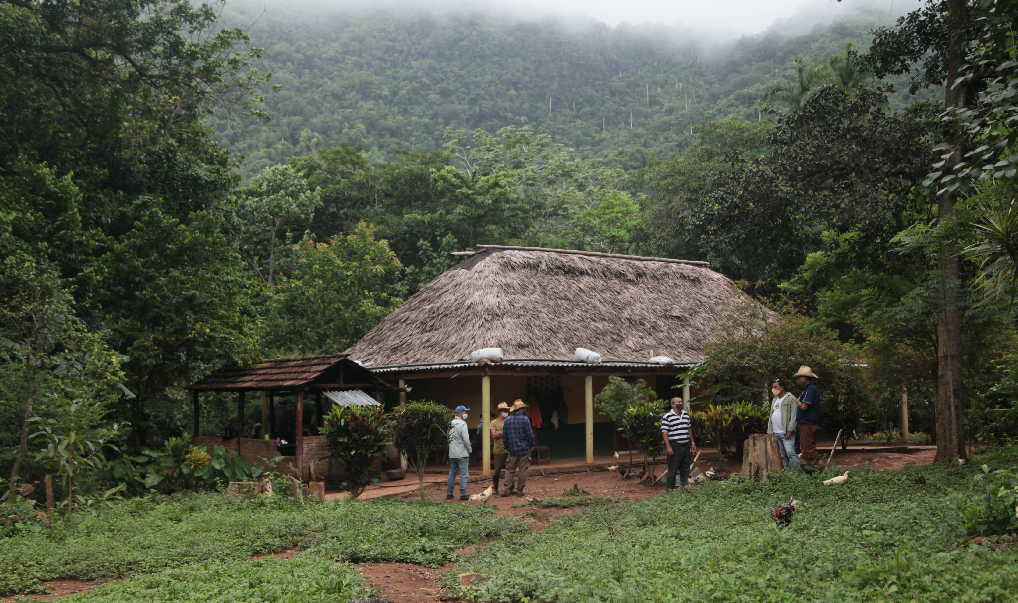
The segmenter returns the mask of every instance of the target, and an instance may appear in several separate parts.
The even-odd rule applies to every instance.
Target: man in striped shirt
[[[683,398],[674,396],[671,400],[671,410],[662,417],[661,428],[666,453],[668,457],[667,487],[670,491],[676,487],[676,473],[679,473],[682,486],[688,491],[692,487],[688,484],[692,455],[697,449],[691,427],[691,417],[683,408]]]

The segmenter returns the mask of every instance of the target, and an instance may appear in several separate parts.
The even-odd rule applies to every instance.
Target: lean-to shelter
[[[365,368],[344,354],[300,358],[280,358],[265,360],[252,366],[223,369],[188,387],[192,392],[193,410],[193,433],[196,444],[221,445],[234,449],[244,460],[263,465],[265,460],[283,456],[279,469],[286,470],[290,465],[302,479],[311,476],[313,468],[329,456],[328,443],[319,432],[329,405],[346,403],[367,404],[372,397],[380,401],[386,392],[395,389],[391,382]],[[236,393],[237,418],[221,436],[201,435],[201,393]],[[259,393],[261,406],[257,422],[248,416],[246,405],[247,393]],[[225,401],[221,396],[214,397],[221,403]]]

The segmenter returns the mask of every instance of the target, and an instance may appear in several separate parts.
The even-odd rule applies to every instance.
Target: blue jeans
[[[450,468],[448,480],[447,496],[452,496],[456,478],[457,472],[459,473],[460,481],[460,493],[461,497],[467,496],[468,470],[468,463],[469,457],[464,457],[460,458],[449,458]]]
[[[784,470],[792,469],[796,471],[799,467],[799,462],[798,457],[795,452],[796,436],[794,433],[790,439],[786,439],[784,432],[774,432],[774,436],[778,442],[779,450]]]

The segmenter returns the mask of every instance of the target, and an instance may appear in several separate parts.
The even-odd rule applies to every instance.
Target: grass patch
[[[400,561],[436,566],[455,559],[455,548],[523,529],[520,522],[496,516],[490,508],[395,501],[336,501],[306,506],[282,497],[227,503],[217,494],[192,495],[128,500],[107,509],[78,513],[56,521],[51,530],[40,526],[0,539],[0,594],[40,592],[40,581],[61,578],[91,579],[150,574],[212,560],[223,561],[245,560],[254,555],[275,552],[297,545],[304,547],[306,556],[333,561]]]
[[[296,601],[307,602],[344,601],[372,594],[355,568],[347,564],[309,557],[278,559],[216,561],[204,562],[166,570],[104,585],[85,594],[69,597],[69,601],[93,603],[121,603],[125,601],[135,601],[195,603],[253,601]]]
[[[711,482],[690,493],[671,493],[639,502],[600,507],[563,519],[542,532],[515,536],[488,546],[450,573],[477,571],[494,574],[491,580],[470,588],[460,588],[450,579],[447,584],[463,599],[494,601],[540,600],[545,601],[807,600],[812,601],[903,600],[1012,600],[1018,579],[1018,547],[996,549],[967,542],[958,503],[980,491],[971,467],[932,466],[891,472],[854,471],[845,486],[823,486],[820,481],[839,472],[833,469],[824,475],[772,474],[768,484],[749,482]],[[768,515],[771,508],[785,503],[792,494],[802,503],[788,528],[778,529]],[[1018,447],[974,461],[1014,467],[1018,459]]]

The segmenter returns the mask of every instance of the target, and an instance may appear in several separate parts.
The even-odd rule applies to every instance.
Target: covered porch
[[[235,451],[242,459],[268,469],[270,460],[281,457],[275,469],[305,480],[310,478],[323,479],[328,470],[329,446],[321,430],[327,413],[333,404],[381,404],[386,393],[395,389],[390,383],[342,354],[304,358],[281,358],[266,360],[251,367],[220,370],[188,387],[192,394],[192,435],[196,444],[210,447],[220,445]],[[221,427],[218,434],[202,434],[202,403],[229,404],[232,398],[236,406],[236,417]],[[259,412],[248,413],[249,394],[259,406]]]
[[[495,417],[497,403],[521,398],[528,403],[537,441],[534,453],[535,466],[582,463],[588,466],[610,462],[611,455],[625,443],[619,441],[614,424],[598,412],[593,400],[612,376],[630,379],[643,379],[663,398],[680,394],[689,398],[689,381],[677,378],[689,367],[683,365],[628,362],[607,362],[596,364],[572,361],[529,361],[519,360],[487,365],[472,363],[454,363],[408,366],[374,369],[382,377],[399,380],[399,399],[431,399],[453,407],[461,403],[473,409],[468,423],[472,433]],[[489,429],[482,428],[477,438],[481,474],[486,476],[492,473],[492,442]]]

